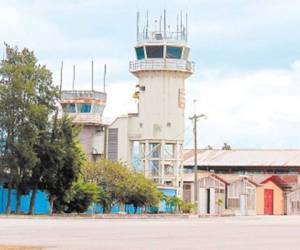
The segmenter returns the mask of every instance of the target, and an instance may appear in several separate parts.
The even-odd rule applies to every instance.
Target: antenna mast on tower
[[[103,90],[105,93],[106,89],[106,64],[104,64],[104,69],[103,82]]]
[[[91,77],[92,91],[94,90],[94,63],[92,59],[91,64]]]
[[[166,24],[167,26],[166,21],[166,11],[164,8],[164,38],[166,38]]]
[[[75,65],[73,65],[73,73],[72,86],[72,90],[74,93],[75,87]]]
[[[186,13],[186,38],[185,36],[187,42],[188,40],[188,13]]]
[[[59,94],[61,95],[63,80],[63,61],[61,62],[60,75],[60,81]]]
[[[137,12],[137,28],[136,26],[137,30],[137,42],[139,39],[139,28],[140,18],[140,14],[141,13]]]

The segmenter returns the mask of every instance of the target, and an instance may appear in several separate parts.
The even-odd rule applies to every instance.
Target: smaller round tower
[[[79,140],[80,140],[87,155],[89,159],[94,161],[100,158],[105,157],[105,131],[106,125],[103,124],[102,120],[102,116],[104,109],[106,105],[106,100],[107,96],[105,92],[96,91],[92,90],[63,90],[62,93],[62,99],[61,104],[64,112],[69,114],[72,118],[74,123],[82,126],[79,136]]]

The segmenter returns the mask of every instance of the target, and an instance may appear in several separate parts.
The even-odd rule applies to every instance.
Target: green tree
[[[10,196],[12,187],[17,189],[17,213],[20,209],[20,195],[27,193],[30,189],[30,182],[33,169],[39,161],[33,146],[38,142],[40,130],[37,124],[41,119],[47,119],[54,106],[54,98],[56,95],[56,88],[52,86],[52,82],[51,73],[45,67],[38,64],[33,52],[25,48],[20,51],[17,47],[13,48],[5,44],[6,48],[6,58],[1,61],[0,68],[0,126],[2,133],[2,161],[1,167],[7,178],[9,198],[7,203],[6,212],[10,213],[11,208]]]
[[[50,215],[53,211],[58,212],[63,212],[64,208],[63,205],[66,193],[72,186],[79,176],[81,167],[86,160],[86,157],[82,150],[82,148],[77,138],[79,132],[79,128],[73,124],[71,119],[65,115],[56,121],[58,122],[53,128],[51,139],[51,146],[46,158],[45,164],[46,168],[42,180],[42,186],[47,193],[50,201]]]
[[[85,165],[82,170],[83,177],[85,181],[90,182],[96,182],[100,189],[99,198],[99,202],[102,206],[105,214],[111,211],[112,206],[118,203],[123,203],[126,199],[126,194],[127,188],[126,184],[129,177],[129,173],[127,169],[117,162],[113,162],[108,160],[102,160],[94,163],[90,162]]]
[[[152,181],[148,179],[143,175],[139,173],[132,173],[130,178],[126,181],[128,182],[127,186],[127,190],[126,194],[125,203],[134,205],[134,213],[136,213],[138,207],[143,207],[147,206],[151,207],[155,207],[159,204],[160,198],[160,193],[157,189],[156,185]]]
[[[71,188],[67,194],[64,199],[63,206],[64,204],[64,212],[70,213],[74,212],[81,213],[85,212],[90,206],[93,203],[98,202],[99,190],[96,184],[94,183],[87,183],[80,179],[76,182],[74,182]]]
[[[95,163],[88,162],[82,169],[83,180],[87,182],[97,183],[99,190],[99,202],[103,208],[105,213],[109,213],[113,205],[118,204],[120,205],[125,204],[133,204],[136,212],[138,206],[156,206],[159,201],[160,194],[157,189],[155,184],[150,180],[146,178],[142,175],[131,171],[119,163],[106,160],[102,160]]]

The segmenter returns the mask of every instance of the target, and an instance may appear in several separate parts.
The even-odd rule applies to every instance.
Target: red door
[[[271,189],[265,189],[264,192],[264,214],[267,215],[273,215],[273,190]]]

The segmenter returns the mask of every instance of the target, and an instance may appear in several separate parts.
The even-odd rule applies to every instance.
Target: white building
[[[139,17],[139,13],[137,17],[137,43],[135,47],[136,60],[130,62],[129,69],[132,74],[138,78],[139,82],[136,86],[136,91],[133,96],[138,99],[138,112],[117,118],[111,125],[108,130],[108,158],[112,160],[118,160],[135,169],[141,171],[147,176],[152,179],[161,187],[170,187],[177,191],[177,195],[181,195],[182,183],[183,161],[184,122],[185,100],[185,81],[194,71],[194,63],[188,60],[190,50],[187,44],[187,25],[182,23],[182,19],[177,25],[176,31],[170,31],[170,26],[167,27],[166,16],[164,11],[164,17],[155,22],[156,27],[153,31],[149,30],[148,19],[145,25],[140,32]]]

